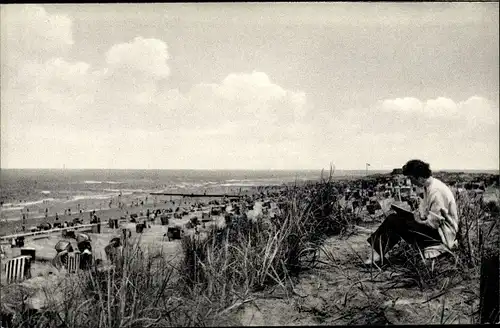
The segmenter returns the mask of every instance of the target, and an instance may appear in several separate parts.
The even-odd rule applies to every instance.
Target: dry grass
[[[329,296],[330,312],[335,313],[338,318],[326,322],[338,324],[340,319],[342,324],[362,324],[411,323],[428,324],[479,323],[479,283],[481,259],[483,253],[498,247],[498,217],[488,216],[479,198],[469,197],[457,197],[458,212],[461,219],[458,236],[458,248],[451,254],[446,254],[434,260],[427,260],[423,258],[421,250],[402,242],[392,251],[388,260],[382,267],[371,267],[367,268],[362,265],[363,256],[353,249],[348,257],[342,261],[338,261],[338,255],[329,250],[323,250],[333,276],[339,281],[336,291]],[[405,302],[398,306],[398,301]]]
[[[120,263],[112,269],[105,271],[98,271],[95,266],[91,271],[81,273],[76,276],[68,276],[52,288],[43,288],[44,295],[48,302],[46,310],[30,316],[30,326],[43,327],[155,327],[178,326],[185,318],[176,314],[176,310],[184,305],[176,290],[176,271],[171,260],[168,260],[161,250],[149,248],[144,250],[137,243],[124,247]],[[19,303],[12,298],[12,306],[11,311],[15,314],[14,321],[14,327],[26,327],[27,313]]]
[[[181,267],[188,297],[196,295],[207,301],[205,305],[210,305],[210,309],[205,311],[206,316],[213,319],[210,324],[220,323],[220,317],[225,315],[242,304],[251,300],[252,293],[263,290],[270,286],[280,286],[288,296],[292,289],[292,279],[305,270],[312,268],[317,264],[317,252],[322,242],[327,236],[344,231],[349,221],[336,202],[338,194],[330,180],[324,180],[317,184],[300,188],[296,186],[287,187],[283,194],[286,199],[281,214],[269,221],[261,217],[254,221],[243,215],[238,217],[229,225],[223,228],[215,228],[209,231],[207,238],[185,237],[182,242],[184,259]],[[305,191],[311,191],[308,198]]]
[[[214,226],[203,236],[185,236],[182,240],[182,255],[175,261],[168,259],[161,249],[143,249],[138,242],[123,249],[121,260],[113,270],[102,272],[94,269],[77,277],[64,279],[57,288],[58,294],[48,290],[44,291],[51,303],[47,311],[34,315],[28,312],[23,302],[33,291],[21,289],[2,289],[2,300],[9,299],[9,304],[2,302],[2,307],[15,314],[15,327],[25,327],[27,321],[39,327],[149,327],[238,325],[233,316],[236,309],[249,302],[253,302],[255,293],[279,286],[287,297],[293,297],[297,274],[316,268],[320,262],[318,254],[325,239],[333,235],[346,235],[354,225],[355,214],[347,212],[340,204],[340,194],[331,180],[331,173],[329,178],[314,184],[286,187],[281,196],[284,201],[281,214],[272,219],[262,217],[252,220],[243,215],[238,217],[229,225],[222,228]],[[425,261],[418,250],[402,246],[394,251],[389,264],[383,268],[367,270],[360,265],[362,256],[353,250],[350,258],[339,261],[337,254],[325,252],[329,273],[335,276],[335,287],[330,288],[325,307],[314,312],[320,323],[339,324],[385,324],[394,320],[382,306],[389,300],[395,304],[401,295],[413,298],[426,297],[420,304],[435,304],[424,311],[419,307],[420,317],[413,317],[407,313],[399,314],[410,322],[439,323],[456,322],[461,310],[473,317],[477,312],[477,297],[473,290],[478,283],[480,258],[496,230],[486,223],[486,208],[478,199],[458,198],[461,221],[458,237],[459,245],[454,256],[446,256],[435,261]],[[466,287],[457,293],[459,286]]]

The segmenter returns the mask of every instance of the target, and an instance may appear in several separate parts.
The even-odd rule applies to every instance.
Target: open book
[[[402,204],[392,203],[391,205],[391,209],[395,211],[399,214],[407,216],[413,216],[413,213],[409,207],[408,205],[408,208],[405,208]]]

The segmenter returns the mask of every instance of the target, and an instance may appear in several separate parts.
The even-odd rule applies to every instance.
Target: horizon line
[[[70,167],[58,168],[46,168],[48,167],[40,168],[18,167],[10,167],[4,168],[0,167],[0,170],[118,170],[131,170],[152,171],[156,170],[187,171],[323,171],[329,171],[329,168],[308,168],[286,169],[264,168],[253,169],[251,168],[218,168],[214,169],[200,168],[74,168]],[[500,171],[499,168],[480,169],[474,168],[463,168],[459,169],[453,168],[439,168],[437,169],[432,169],[433,172],[446,171]],[[355,169],[349,168],[348,169],[342,168],[337,168],[333,171],[367,171],[366,168],[359,168]],[[367,172],[390,172],[395,169],[401,169],[398,167],[390,169],[371,169]]]

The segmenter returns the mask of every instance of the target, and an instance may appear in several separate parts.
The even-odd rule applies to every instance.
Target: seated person
[[[371,254],[364,264],[370,264],[382,260],[388,252],[402,239],[411,244],[417,245],[423,252],[425,258],[433,258],[452,248],[455,244],[459,221],[456,202],[453,193],[447,185],[432,176],[432,172],[428,164],[420,160],[411,160],[403,166],[403,174],[411,179],[412,184],[424,188],[424,194],[417,211],[409,212],[400,211],[391,213],[378,228],[368,239],[372,249]]]

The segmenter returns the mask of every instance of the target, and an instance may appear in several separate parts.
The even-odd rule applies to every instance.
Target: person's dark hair
[[[416,178],[429,178],[432,174],[429,164],[424,162],[420,160],[415,159],[407,162],[403,167],[403,174],[406,176],[410,176]]]

